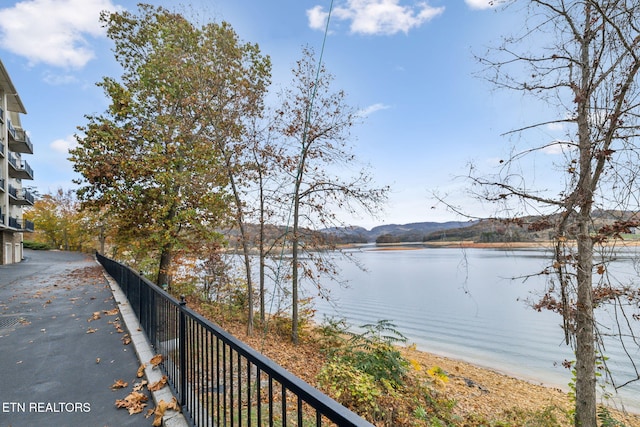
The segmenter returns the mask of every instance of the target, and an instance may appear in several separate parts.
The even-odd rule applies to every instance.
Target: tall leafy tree
[[[301,298],[300,285],[305,278],[321,289],[319,278],[325,276],[337,278],[337,272],[332,260],[317,249],[336,248],[313,233],[306,233],[305,229],[321,229],[343,224],[337,213],[348,211],[353,213],[364,211],[375,215],[386,200],[388,188],[376,188],[368,169],[359,167],[350,142],[350,130],[359,119],[358,112],[346,102],[346,92],[332,88],[333,77],[321,62],[318,66],[312,49],[304,48],[302,57],[292,70],[293,77],[292,82],[280,95],[281,105],[275,112],[274,126],[288,148],[288,154],[282,159],[281,164],[290,184],[289,191],[284,199],[291,212],[291,228],[287,239],[291,243],[292,340],[297,344],[299,337],[299,303]]]
[[[108,208],[111,224],[118,228],[120,243],[129,243],[127,250],[156,257],[157,283],[170,283],[173,250],[184,248],[186,240],[220,238],[213,230],[229,217],[229,181],[222,146],[242,138],[243,118],[259,112],[270,72],[269,60],[261,55],[257,45],[240,42],[237,35],[227,23],[209,23],[198,28],[181,15],[159,7],[141,4],[137,15],[127,11],[102,14],[101,19],[115,45],[115,58],[124,70],[120,78],[106,77],[99,83],[110,101],[109,109],[102,114],[87,116],[88,124],[79,127],[78,147],[70,153],[75,170],[82,175],[78,196],[87,206]]]
[[[25,211],[25,218],[34,222],[35,227],[34,240],[45,243],[54,248],[66,250],[88,250],[93,237],[93,218],[89,215],[80,211],[80,207],[73,191],[60,188],[55,192],[42,195],[37,199],[32,207]]]
[[[515,131],[531,144],[502,161],[500,172],[494,176],[471,174],[472,181],[483,189],[482,197],[517,209],[512,212],[542,214],[539,220],[529,225],[532,229],[552,228],[555,241],[555,256],[547,272],[555,274],[538,306],[562,313],[567,342],[572,344],[576,353],[575,426],[592,427],[597,426],[596,371],[599,355],[604,353],[602,338],[609,333],[623,340],[623,345],[635,345],[640,295],[637,284],[619,283],[606,269],[612,258],[611,249],[625,231],[639,223],[632,213],[638,210],[638,179],[640,171],[640,148],[638,144],[640,105],[640,3],[623,0],[529,0],[509,3],[525,4],[523,32],[507,39],[480,59],[487,67],[489,79],[500,87],[518,91],[543,103],[545,118]],[[540,188],[534,176],[523,174],[522,162],[551,151],[561,154],[562,162],[552,166],[565,175],[559,181],[564,188]],[[598,317],[608,306],[613,306],[612,314],[620,320],[611,331],[598,328]],[[549,132],[533,133],[551,124],[565,129],[563,137],[548,139]],[[610,218],[604,218],[602,212],[607,212]]]

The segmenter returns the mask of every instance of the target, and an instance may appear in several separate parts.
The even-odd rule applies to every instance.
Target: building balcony
[[[17,218],[13,217],[9,217],[9,227],[15,229],[21,229],[21,226]]]
[[[24,189],[18,189],[9,184],[9,203],[12,205],[23,206],[27,205],[32,207],[35,201],[35,197],[28,190]]]
[[[9,154],[8,162],[9,164],[9,175],[11,178],[22,179],[33,180],[33,170],[26,161],[19,162],[17,158],[10,153]]]
[[[18,153],[33,154],[33,145],[30,139],[25,130],[17,128],[13,128],[13,132],[9,131],[9,150]]]
[[[25,220],[21,220],[17,218],[13,217],[9,217],[9,228],[13,229],[17,231],[25,231],[30,232],[34,231],[34,223],[31,221]]]
[[[10,139],[12,136],[15,140],[16,134],[16,130],[11,121],[12,120],[7,120],[7,129]]]

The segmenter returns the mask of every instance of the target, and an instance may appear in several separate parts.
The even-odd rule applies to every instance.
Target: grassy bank
[[[519,426],[571,426],[571,399],[561,390],[530,382],[457,360],[421,351],[410,345],[387,346],[374,341],[352,340],[341,330],[307,324],[302,331],[301,342],[297,347],[290,343],[287,319],[273,319],[265,330],[258,328],[253,336],[246,336],[246,325],[227,309],[211,305],[192,299],[188,304],[207,317],[214,319],[216,323],[310,384],[317,387],[378,426],[463,426],[467,427],[486,426],[496,427]],[[353,369],[357,354],[367,347],[378,352],[365,363],[381,365],[389,373],[388,363],[402,375],[397,385],[394,378],[385,378],[379,383]],[[640,416],[621,412],[611,408],[610,426],[640,427]],[[624,424],[615,424],[614,420]]]

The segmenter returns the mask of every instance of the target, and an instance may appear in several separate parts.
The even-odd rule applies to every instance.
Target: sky
[[[502,135],[530,120],[533,108],[517,95],[496,92],[478,73],[481,69],[473,54],[480,54],[522,24],[515,13],[491,7],[490,0],[241,0],[188,0],[184,1],[150,0],[146,2],[173,10],[178,6],[195,20],[229,22],[244,42],[257,43],[273,64],[272,90],[276,91],[290,79],[292,67],[306,45],[321,51],[329,9],[331,12],[323,57],[327,70],[335,76],[334,87],[346,91],[349,104],[363,111],[363,122],[352,129],[354,152],[361,163],[369,165],[377,186],[391,186],[388,204],[377,218],[362,216],[344,218],[348,223],[370,228],[376,225],[432,221],[466,220],[434,201],[434,191],[474,215],[484,215],[482,206],[463,195],[470,182],[464,180],[470,163],[491,168],[509,153],[513,142]],[[111,0],[4,0],[0,5],[0,56],[28,112],[21,119],[34,145],[34,155],[24,157],[34,170],[35,180],[26,183],[42,194],[78,188],[72,181],[78,177],[68,159],[68,150],[74,146],[77,127],[86,124],[85,114],[103,113],[109,103],[96,83],[106,76],[118,77],[122,73],[113,56],[112,46],[98,20],[100,10],[137,10],[137,1]],[[541,172],[538,181],[549,178]]]

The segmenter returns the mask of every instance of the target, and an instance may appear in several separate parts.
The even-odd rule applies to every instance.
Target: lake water
[[[368,270],[364,272],[347,260],[338,260],[342,277],[350,282],[347,288],[334,283],[325,283],[331,292],[331,302],[316,300],[316,321],[322,321],[324,315],[346,319],[352,325],[356,326],[384,319],[391,320],[399,330],[422,350],[470,362],[522,378],[567,390],[571,374],[561,363],[565,360],[574,360],[573,352],[564,342],[560,316],[547,311],[537,312],[526,304],[544,289],[545,277],[535,276],[525,279],[512,279],[540,272],[547,266],[550,254],[542,250],[512,250],[437,248],[410,250],[376,251],[366,247],[352,254]],[[618,343],[607,341],[606,355],[618,383],[637,377]],[[615,400],[634,412],[640,412],[640,384],[636,382],[620,391]],[[610,270],[615,270],[627,280],[638,278],[634,266],[635,253],[626,253]],[[636,347],[629,348],[633,359],[640,364],[640,353]],[[635,320],[634,331],[640,334],[640,322]]]

